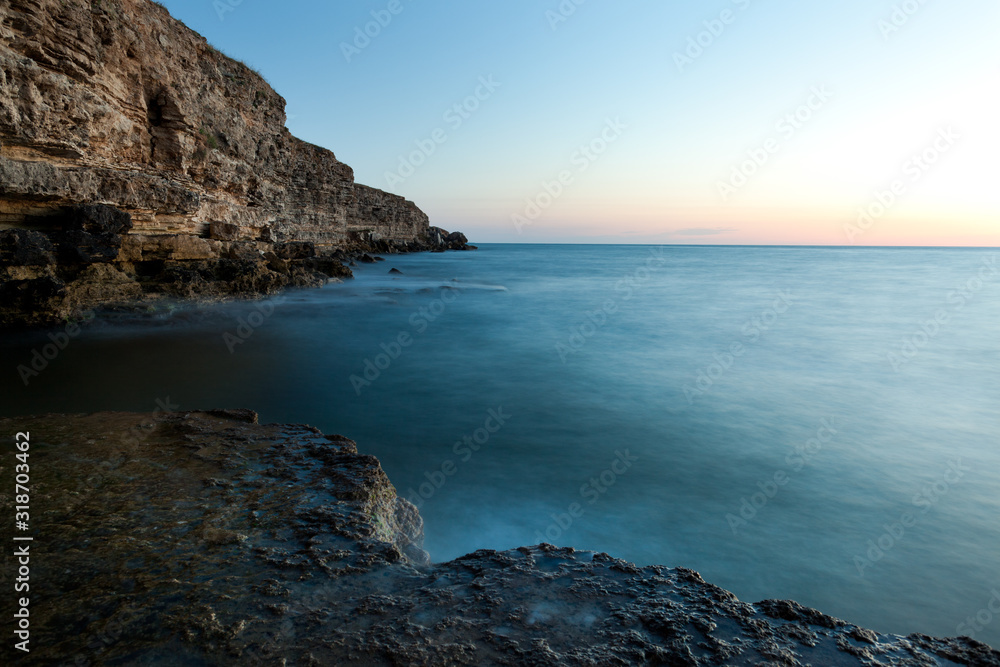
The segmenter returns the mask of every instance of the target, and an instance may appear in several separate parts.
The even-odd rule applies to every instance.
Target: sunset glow
[[[226,12],[198,0],[168,0],[169,9],[223,50],[256,66],[288,100],[289,127],[296,135],[329,148],[355,168],[357,181],[402,194],[428,212],[434,225],[462,229],[481,242],[550,242],[925,245],[1000,245],[1000,196],[994,182],[1000,145],[1000,59],[992,29],[1000,15],[997,3],[975,0],[958,8],[937,3],[848,2],[818,7],[747,0],[721,0],[713,5],[569,3],[510,2],[491,10],[404,4],[385,27],[372,23],[385,3],[320,6],[294,1],[279,15],[265,4],[243,3]],[[860,234],[848,231],[897,179],[901,194]],[[263,52],[257,35],[265,24],[274,40]],[[622,129],[610,142],[601,137],[609,121]],[[539,209],[529,225],[517,224],[535,206]]]

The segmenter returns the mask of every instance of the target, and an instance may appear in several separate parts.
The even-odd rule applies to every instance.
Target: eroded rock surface
[[[285,127],[285,101],[254,70],[222,54],[150,0],[5,0],[0,3],[0,231],[0,290],[12,299],[0,316],[0,324],[32,324],[77,316],[89,306],[127,302],[164,293],[184,297],[225,294],[264,294],[288,285],[314,285],[345,274],[338,252],[366,251],[389,252],[465,247],[454,235],[430,233],[427,216],[410,200],[354,182],[353,170],[329,151],[294,138]],[[75,220],[95,205],[106,206],[97,216],[116,219],[116,229],[81,230]],[[287,258],[288,244],[310,248],[308,257]],[[74,233],[82,246],[79,255],[70,252]]]
[[[684,568],[640,567],[607,555],[542,545],[503,552],[480,551],[447,563],[430,564],[420,546],[423,524],[414,506],[399,497],[374,457],[359,454],[353,442],[300,425],[259,425],[251,410],[188,413],[60,415],[0,420],[3,437],[29,430],[32,486],[32,660],[40,664],[637,665],[1000,665],[1000,653],[972,640],[887,635],[860,628],[786,600],[747,604]],[[12,555],[6,549],[2,586],[11,585]],[[12,512],[13,496],[3,488],[3,512]],[[3,642],[5,665],[12,644]],[[0,473],[9,479],[8,457]]]

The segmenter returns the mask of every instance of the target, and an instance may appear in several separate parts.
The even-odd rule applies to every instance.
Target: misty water
[[[747,601],[785,597],[879,631],[969,634],[1000,647],[1000,571],[1000,335],[1000,279],[995,250],[483,245],[478,252],[392,256],[384,263],[358,266],[355,281],[284,294],[264,302],[180,308],[170,316],[136,324],[89,323],[26,387],[18,373],[48,341],[45,334],[4,335],[3,415],[54,412],[250,407],[265,421],[306,423],[356,439],[362,452],[376,454],[400,493],[421,506],[430,556],[441,562],[480,548],[504,549],[544,541],[609,553],[637,563],[689,567]]]

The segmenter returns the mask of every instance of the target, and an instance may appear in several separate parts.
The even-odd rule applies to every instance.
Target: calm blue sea
[[[25,386],[17,370],[48,342],[45,335],[3,337],[3,415],[49,412],[250,407],[270,422],[302,422],[351,437],[380,460],[401,494],[418,503],[426,523],[426,546],[435,560],[448,560],[478,548],[508,548],[542,541],[604,551],[638,563],[688,566],[747,601],[787,597],[861,625],[898,633],[967,634],[1000,647],[1000,590],[1000,250],[922,249],[484,245],[478,252],[410,255],[356,268],[357,279],[318,290],[296,291],[264,302],[181,309],[170,317],[139,325],[89,324]]]

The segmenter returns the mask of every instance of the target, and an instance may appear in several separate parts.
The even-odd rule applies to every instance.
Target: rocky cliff
[[[1000,665],[1000,653],[974,640],[890,635],[871,631],[788,601],[768,600],[749,605],[684,568],[640,567],[608,555],[542,544],[503,552],[480,551],[447,563],[431,564],[420,546],[423,524],[414,506],[399,497],[375,458],[359,454],[354,442],[300,425],[261,425],[248,409],[191,413],[58,415],[0,420],[0,436],[13,442],[15,432],[28,433],[30,470],[30,542],[29,642],[31,664],[374,665]],[[6,549],[0,584],[10,592],[15,569],[12,549]],[[0,507],[12,518],[15,500],[13,485],[0,487]],[[18,664],[10,635],[0,648],[2,664]],[[0,476],[12,480],[14,458],[0,460]]]
[[[221,53],[150,0],[5,0],[0,3],[0,265],[0,295],[8,305],[0,320],[33,322],[69,316],[84,306],[132,299],[145,294],[264,293],[285,285],[311,285],[344,273],[339,264],[315,259],[353,248],[392,251],[464,246],[464,236],[431,243],[427,216],[410,201],[354,182],[353,171],[331,152],[293,137],[285,127],[285,102],[258,73]],[[71,247],[79,236],[101,251],[81,257]]]

